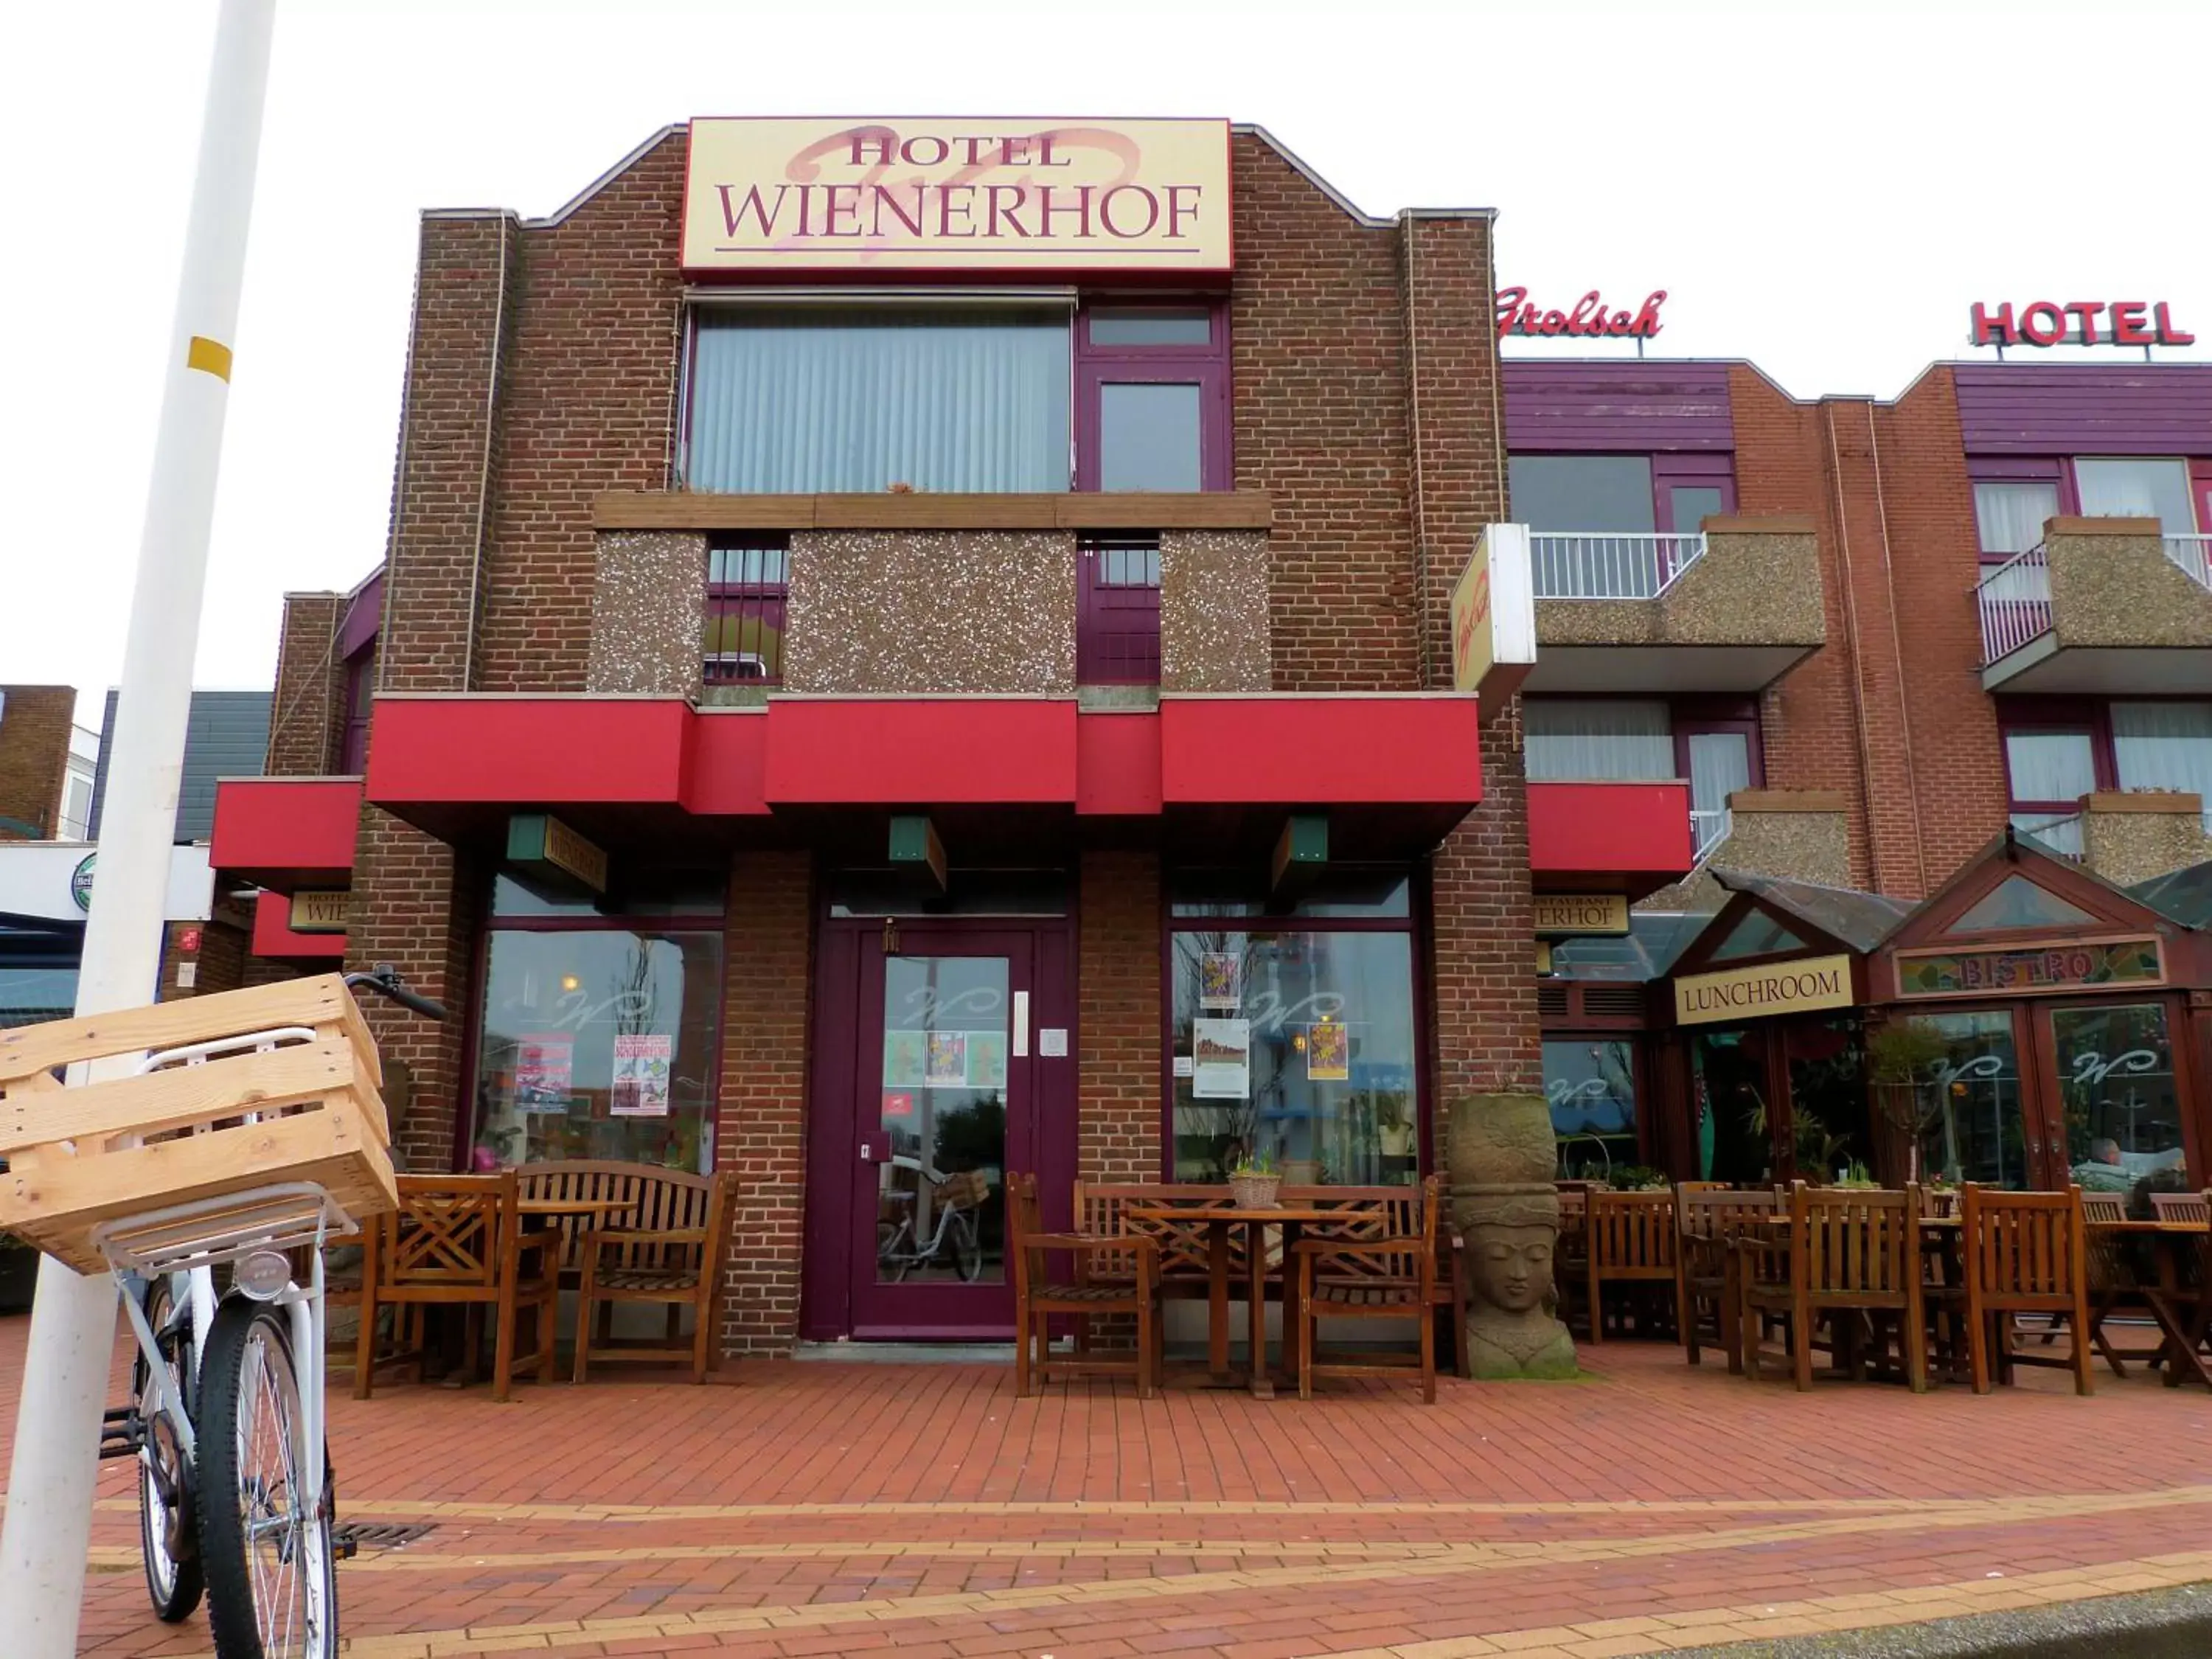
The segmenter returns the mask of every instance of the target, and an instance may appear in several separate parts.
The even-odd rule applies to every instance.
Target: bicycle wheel
[[[192,1469],[172,1425],[154,1407],[147,1364],[143,1352],[133,1364],[132,1406],[144,1425],[145,1443],[139,1454],[139,1501],[143,1567],[149,1599],[159,1619],[170,1624],[184,1620],[200,1605],[204,1578],[198,1550]],[[145,1305],[146,1320],[162,1347],[169,1383],[183,1400],[187,1419],[191,1419],[198,1380],[192,1332],[188,1318],[171,1337],[162,1332],[173,1312],[169,1282],[163,1277],[149,1285]]]
[[[283,1315],[275,1308],[234,1294],[219,1307],[202,1366],[199,1431],[201,1550],[207,1583],[209,1614],[219,1659],[334,1659],[337,1648],[337,1613],[329,1503],[309,1513],[298,1508],[298,1474],[310,1457],[326,1461],[325,1449],[307,1444],[299,1385]]]
[[[977,1279],[981,1270],[982,1255],[975,1212],[970,1208],[954,1212],[950,1228],[956,1267],[961,1280],[972,1283]]]

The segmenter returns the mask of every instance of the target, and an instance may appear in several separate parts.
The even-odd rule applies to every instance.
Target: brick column
[[[722,1352],[733,1355],[787,1356],[795,1340],[799,1322],[805,1174],[805,1109],[811,975],[811,854],[804,851],[738,853],[732,865],[726,912],[720,1071],[717,1100],[716,1168],[736,1173],[735,1210],[723,1280]]]
[[[343,666],[337,655],[337,634],[344,610],[344,596],[335,592],[295,592],[285,594],[279,654],[264,769],[271,776],[319,776],[336,772],[343,720]]]
[[[67,686],[19,685],[0,687],[0,815],[31,826],[39,837],[52,838],[58,833],[76,695]],[[25,839],[22,830],[0,824],[0,840]]]
[[[1162,999],[1159,859],[1152,852],[1088,851],[1080,859],[1078,947],[1079,1169],[1085,1182],[1133,1182],[1158,1180],[1162,1159],[1160,1118]]]
[[[1488,222],[1477,217],[1408,215],[1401,221],[1403,283],[1407,318],[1415,562],[1425,684],[1440,688],[1450,683],[1449,592],[1484,526],[1504,520],[1504,452],[1492,295],[1495,287]],[[1467,1092],[1541,1088],[1541,1063],[1530,898],[1525,789],[1517,702],[1491,713],[1482,732],[1484,801],[1432,856],[1430,973],[1434,1060],[1433,1133],[1439,1158],[1451,1100]]]

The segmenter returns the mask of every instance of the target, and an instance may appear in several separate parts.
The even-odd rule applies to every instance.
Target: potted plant
[[[28,1312],[32,1307],[40,1254],[33,1246],[10,1234],[0,1231],[0,1316]]]
[[[1878,1189],[1879,1183],[1869,1172],[1866,1164],[1852,1159],[1832,1183],[1838,1188],[1862,1190]]]
[[[1228,1173],[1233,1201],[1238,1207],[1252,1209],[1274,1208],[1282,1178],[1273,1153],[1263,1152],[1241,1153]]]
[[[1613,1172],[1613,1183],[1617,1190],[1644,1192],[1668,1190],[1670,1183],[1663,1172],[1653,1167],[1634,1164],[1617,1166]]]

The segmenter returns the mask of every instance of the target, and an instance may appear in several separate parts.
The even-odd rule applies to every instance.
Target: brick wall
[[[732,862],[728,897],[716,1166],[738,1176],[721,1316],[723,1352],[732,1354],[787,1354],[798,1327],[805,1163],[805,1122],[811,939],[811,859],[804,851],[739,853]]]
[[[1162,969],[1160,867],[1158,855],[1150,852],[1093,850],[1082,854],[1078,901],[1077,1030],[1079,1109],[1079,1170],[1086,1182],[1156,1181],[1161,1175]]]
[[[337,658],[337,636],[345,608],[345,596],[334,592],[286,593],[265,767],[269,775],[318,776],[337,772],[344,717],[344,664]]]
[[[238,988],[246,984],[250,938],[246,928],[219,919],[208,921],[171,921],[166,924],[160,968],[158,1000],[167,1000],[209,994]],[[187,963],[194,965],[193,983],[187,988],[180,982],[179,969]],[[193,949],[185,949],[186,940],[197,935]]]
[[[73,726],[76,693],[72,687],[48,685],[13,685],[0,687],[0,815],[33,827],[36,838],[51,839],[58,834],[66,781],[70,741]],[[23,830],[0,824],[0,840],[25,839]]]

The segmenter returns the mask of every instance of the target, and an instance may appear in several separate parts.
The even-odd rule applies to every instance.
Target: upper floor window
[[[2205,500],[2204,523],[2212,526],[2212,472],[2201,466],[2193,483],[2190,462],[2176,458],[2079,457],[2075,458],[1978,459],[1972,463],[1979,550],[1984,562],[2001,562],[2040,544],[2048,520],[2061,514],[2156,519],[2167,537],[2190,536],[2198,532],[2197,497]]]
[[[721,536],[710,546],[703,617],[702,674],[708,684],[776,684],[781,681],[781,652],[787,592],[787,545],[783,535]]]
[[[2212,809],[2212,703],[2175,700],[2091,702],[2036,699],[2001,705],[2011,823],[2018,833],[2033,837],[2051,849],[2079,858],[2083,850],[2080,798],[2096,790],[2167,791],[2197,793]]]
[[[1691,810],[1697,853],[1701,856],[1729,831],[1729,797],[1762,783],[1763,763],[1756,713],[1749,704],[1727,700],[1561,699],[1528,698],[1523,703],[1525,774],[1530,781],[1659,781],[1686,778],[1691,785]]]
[[[1513,455],[1509,461],[1510,511],[1513,519],[1540,532],[1595,535],[1696,534],[1707,517],[1731,513],[1735,507],[1731,458],[1724,453],[1667,453],[1651,455],[1596,454]]]
[[[1070,319],[1065,309],[953,306],[898,308],[839,305],[809,308],[702,307],[696,314],[689,395],[686,478],[691,489],[733,493],[883,492],[900,487],[936,492],[1060,491],[1069,483]]]
[[[1180,491],[1231,488],[1226,308],[1212,301],[1140,303],[1103,301],[1078,309],[1070,297],[1046,295],[1032,302],[702,306],[695,312],[687,385],[684,475],[688,488],[727,493],[933,492]]]
[[[1984,561],[2001,561],[2028,550],[2042,541],[2045,522],[2060,513],[2059,493],[2057,482],[2005,481],[1977,483],[1973,488],[1980,552]]]

